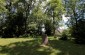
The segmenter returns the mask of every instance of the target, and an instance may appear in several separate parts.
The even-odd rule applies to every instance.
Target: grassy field
[[[0,55],[85,55],[85,45],[81,45],[75,44],[69,41],[56,40],[52,38],[49,38],[49,42],[48,46],[42,46],[44,47],[39,46],[41,45],[41,39],[39,38],[33,39],[35,38],[14,38],[2,39],[1,37],[0,42]]]

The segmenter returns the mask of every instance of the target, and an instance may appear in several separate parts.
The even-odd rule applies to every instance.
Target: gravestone
[[[46,29],[45,31],[45,25],[44,24],[40,27],[42,28],[41,32],[42,30],[42,45],[47,45],[48,43],[48,38],[46,32],[45,34]]]

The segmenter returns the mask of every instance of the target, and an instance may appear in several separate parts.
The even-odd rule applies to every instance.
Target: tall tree
[[[84,8],[85,10],[85,4],[83,0],[65,0],[66,4],[65,2],[66,6],[67,14],[71,16],[69,17],[71,17],[69,21],[70,25],[70,27],[72,28],[71,31],[72,29],[71,35],[76,39],[74,40],[78,43],[84,43],[85,42],[85,38],[83,37],[82,36],[83,35],[84,37],[84,21],[85,17],[84,18],[85,13]],[[81,24],[83,25],[80,25]],[[82,34],[82,35],[81,35],[81,34]]]
[[[53,32],[55,35],[55,25],[57,21],[57,25],[60,19],[61,21],[61,16],[63,13],[64,9],[63,5],[62,0],[51,0],[49,1],[48,2],[46,6],[46,11],[45,11],[48,16],[50,16],[51,19],[52,17],[53,23],[53,28],[54,28]]]

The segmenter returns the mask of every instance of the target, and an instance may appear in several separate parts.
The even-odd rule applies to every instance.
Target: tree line
[[[36,35],[41,35],[41,25],[44,24],[45,24],[46,34],[49,35],[53,35],[55,34],[55,30],[61,26],[59,24],[62,19],[61,15],[62,16],[64,14],[69,17],[71,18],[67,20],[69,21],[65,24],[69,27],[68,28],[70,36],[74,38],[75,40],[75,42],[80,43],[85,43],[85,36],[84,38],[85,34],[85,1],[83,0],[0,0],[0,5],[1,3],[0,8],[0,36],[4,38],[15,37],[19,37],[25,35],[29,35],[27,34],[35,36]],[[68,34],[64,32],[64,34],[68,36]]]
[[[56,24],[56,20],[58,25],[59,20],[61,19],[61,15],[63,12],[63,6],[61,0],[58,1],[58,0],[49,1],[45,0],[4,0],[0,2],[2,3],[1,7],[2,9],[1,12],[1,17],[0,21],[1,21],[0,25],[1,23],[0,28],[0,33],[2,34],[0,34],[3,38],[12,37],[20,37],[18,36],[26,34],[35,35],[40,35],[41,33],[41,25],[44,24],[45,24],[46,32],[48,35],[53,35],[54,31],[56,27],[54,26],[58,26]]]

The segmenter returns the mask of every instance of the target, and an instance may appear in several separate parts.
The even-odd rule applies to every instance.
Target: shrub
[[[66,37],[68,37],[64,32],[61,36],[60,40],[67,40],[68,38]]]

